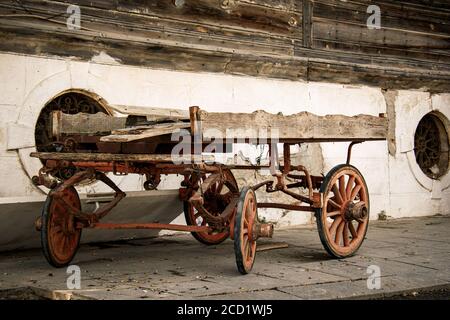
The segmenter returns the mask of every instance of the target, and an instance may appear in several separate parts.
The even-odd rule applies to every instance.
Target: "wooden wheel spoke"
[[[334,198],[337,200],[335,201],[341,205],[345,202],[344,201],[341,196],[337,186],[335,183],[332,188],[333,194],[334,192]]]
[[[353,239],[355,239],[359,236],[358,235],[356,231],[352,222],[349,222],[348,226]]]
[[[217,194],[221,194],[224,184],[223,181],[219,181],[216,186],[216,188],[215,193]]]
[[[251,213],[249,206],[248,205],[244,213],[244,224],[243,224],[246,228],[249,224],[249,220],[250,221],[249,217]]]
[[[64,230],[63,229],[61,225],[54,225],[51,230],[52,233],[55,234],[60,233]]]
[[[327,214],[327,217],[331,218],[336,216],[341,215],[341,211],[339,210],[335,211],[329,212]]]
[[[65,221],[63,220],[65,219],[59,218],[53,218],[51,222],[52,227],[61,226],[63,225]]]
[[[207,190],[206,189],[204,193],[207,194],[211,194],[213,195],[217,193],[216,191],[217,187],[217,183],[212,183],[214,184],[211,184]]]
[[[253,216],[257,209],[256,206],[256,202],[252,200],[251,202],[251,206],[252,216]]]
[[[333,222],[331,225],[330,230],[329,228],[330,235],[331,235],[335,234],[336,230],[341,222],[343,220],[341,216],[338,216]]]
[[[349,246],[350,242],[349,233],[349,222],[345,222],[343,233],[344,246],[346,247]]]
[[[334,201],[335,200],[329,199],[328,198],[328,203],[332,205],[334,207],[338,209],[341,209],[341,205]]]
[[[351,197],[351,191],[354,185],[355,179],[355,177],[353,176],[351,176],[348,181],[347,183],[346,190],[346,195],[347,199],[350,199]]]
[[[248,251],[249,240],[247,236],[244,236],[243,239],[243,252],[245,253],[249,252]]]
[[[349,200],[352,201],[354,201],[356,197],[360,191],[362,187],[360,186],[362,185],[357,184],[352,191],[351,195]]]
[[[58,249],[59,252],[62,253],[65,251],[66,251],[67,246],[68,242],[68,240],[67,236],[64,236],[61,238],[62,242],[61,240],[60,244],[57,249]]]
[[[248,256],[249,260],[253,259],[254,255],[253,247],[253,243],[251,242],[249,242],[248,245]]]
[[[347,197],[345,189],[345,175],[343,175],[339,177],[339,191],[341,198],[343,201],[347,200]]]
[[[335,243],[339,246],[341,242],[343,234],[343,228],[344,230],[345,223],[344,221],[340,221],[340,222],[337,229],[335,237]]]
[[[249,224],[248,220],[246,216],[244,216],[244,225],[246,228]]]

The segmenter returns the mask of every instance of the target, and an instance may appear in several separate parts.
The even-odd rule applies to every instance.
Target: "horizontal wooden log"
[[[174,158],[169,154],[121,154],[99,153],[62,153],[52,152],[48,153],[42,152],[33,152],[29,156],[43,160],[59,160],[77,162],[87,161],[98,162],[121,161],[137,162],[160,163],[172,163]],[[190,162],[209,161],[213,161],[214,157],[210,156],[188,155],[176,155],[175,159],[180,162]]]
[[[52,135],[57,138],[63,135],[108,135],[112,133],[114,136],[110,139],[105,136],[105,141],[127,142],[142,139],[138,137],[141,133],[144,137],[156,136],[169,133],[173,130],[190,127],[188,123],[174,123],[155,125],[146,124],[153,122],[189,120],[189,111],[187,110],[127,106],[109,105],[108,109],[120,112],[124,116],[113,116],[103,113],[89,114],[85,113],[71,114],[67,114],[60,111],[54,111],[51,116],[52,122]],[[131,123],[127,129],[128,116],[135,116],[145,118],[137,122],[137,127],[131,127]],[[144,121],[143,127],[138,125]]]
[[[363,115],[352,116],[334,115],[319,116],[306,112],[291,115],[273,114],[262,111],[258,111],[251,113],[210,113],[192,106],[191,111],[196,122],[190,125],[194,133],[201,133],[205,141],[221,138],[221,139],[230,138],[241,140],[246,139],[277,139],[281,142],[291,142],[338,141],[375,140],[385,140],[387,136],[388,119],[382,117]]]
[[[52,114],[52,135],[55,137],[59,137],[62,135],[83,135],[88,134],[92,135],[109,134],[114,130],[127,127],[126,126],[127,117],[115,117],[102,113],[91,114],[83,113],[74,114],[74,115],[64,113],[60,111],[54,111]]]

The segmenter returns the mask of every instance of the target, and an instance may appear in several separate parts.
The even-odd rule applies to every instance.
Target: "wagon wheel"
[[[231,171],[227,169],[223,170],[224,181],[219,182],[212,184],[208,190],[204,194],[204,206],[209,212],[218,216],[222,213],[230,202],[233,194],[237,194],[239,191],[237,183]],[[210,232],[192,232],[193,237],[200,242],[207,245],[215,245],[220,243],[227,239],[229,235],[229,231],[227,230],[222,232],[218,232],[214,231]],[[208,224],[200,215],[193,205],[187,201],[184,201],[184,208],[185,218],[188,225],[207,226]],[[207,178],[204,176],[199,179],[198,184],[200,185]]]
[[[69,214],[66,203],[62,199],[76,208],[81,208],[80,200],[77,192],[73,186],[65,189],[60,199],[54,196],[48,196],[43,208],[41,218],[42,223],[41,232],[41,242],[43,253],[49,263],[55,267],[63,267],[68,265],[75,255],[78,248],[81,236],[81,228],[76,228],[76,222],[73,215]]]
[[[253,226],[258,221],[257,210],[257,202],[255,193],[250,187],[245,187],[242,191],[238,202],[234,225],[234,248],[236,259],[237,268],[241,274],[246,274],[250,272],[254,264],[256,252],[256,239],[253,235]]]
[[[323,245],[329,254],[336,258],[344,258],[353,255],[360,247],[365,237],[368,228],[369,218],[369,193],[364,179],[360,172],[353,166],[344,164],[334,167],[325,178],[320,190],[323,195],[323,208],[316,211],[316,219],[320,238]]]

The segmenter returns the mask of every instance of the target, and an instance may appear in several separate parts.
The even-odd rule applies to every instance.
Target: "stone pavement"
[[[66,285],[66,269],[56,269],[49,266],[39,250],[9,252],[0,254],[0,294],[0,298],[22,293],[27,299],[34,296],[61,299],[320,299],[384,297],[406,291],[413,292],[422,288],[450,286],[450,216],[429,217],[371,222],[366,240],[356,256],[343,260],[330,259],[322,247],[315,227],[306,227],[276,230],[274,240],[264,240],[264,243],[285,242],[289,244],[289,248],[258,252],[255,265],[252,274],[243,276],[238,273],[235,264],[232,240],[228,240],[221,245],[208,247],[197,242],[189,235],[179,235],[157,238],[85,245],[81,246],[73,262],[81,268],[81,289],[69,291]],[[367,289],[367,267],[377,265],[381,270],[381,290],[371,290]]]

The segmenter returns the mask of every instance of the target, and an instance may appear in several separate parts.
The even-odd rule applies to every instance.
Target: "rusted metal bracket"
[[[67,207],[70,214],[72,214],[89,225],[97,222],[111,211],[126,195],[117,185],[102,172],[97,172],[92,169],[89,169],[75,173],[72,177],[65,181],[49,193],[49,196],[61,199]],[[85,213],[80,210],[69,203],[68,204],[63,196],[64,190],[77,184],[84,180],[93,178],[101,181],[107,185],[115,191],[115,195],[113,200],[100,208],[93,213]]]
[[[346,164],[349,165],[351,160],[352,149],[354,145],[362,143],[364,141],[355,141],[351,142],[348,148],[347,155],[347,157]]]

